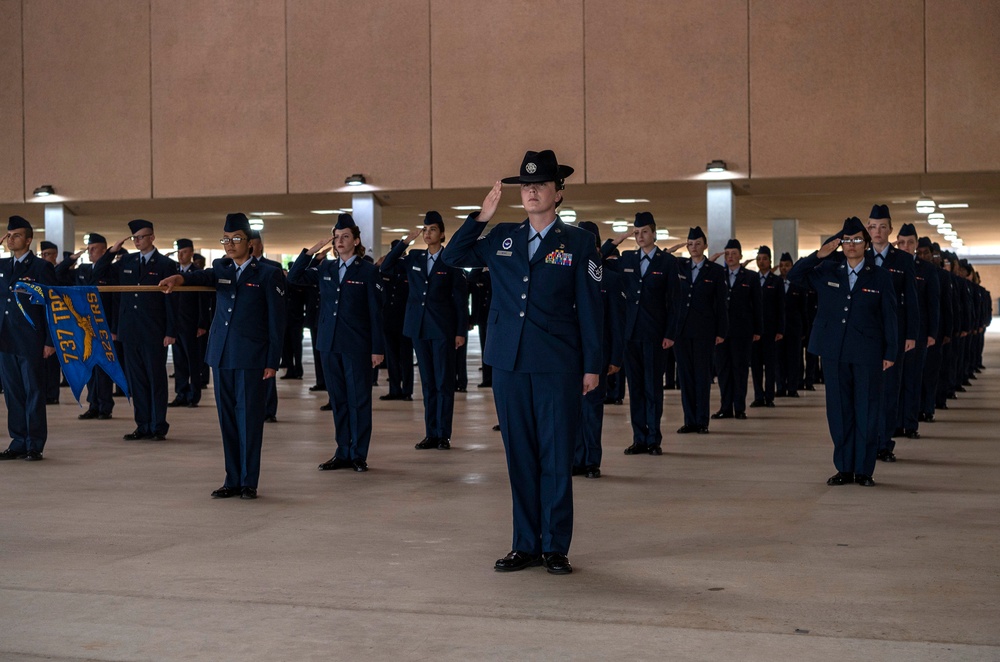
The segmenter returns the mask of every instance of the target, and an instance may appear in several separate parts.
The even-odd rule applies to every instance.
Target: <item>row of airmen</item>
[[[707,240],[700,228],[691,229],[687,242],[662,250],[655,245],[656,225],[650,212],[637,213],[633,228],[601,245],[597,225],[585,222],[579,226],[593,233],[601,251],[606,274],[602,285],[606,366],[601,385],[586,397],[584,429],[573,464],[577,473],[600,477],[602,411],[614,378],[624,375],[629,387],[632,442],[625,454],[662,454],[663,380],[670,352],[677,358],[685,420],[678,433],[707,433],[709,419],[746,418],[748,374],[753,363],[758,394],[750,406],[773,406],[774,393],[795,397],[803,379],[803,347],[815,315],[816,290],[790,281],[791,255],[782,254],[776,274],[768,246],[757,249],[757,272],[747,269],[739,240],[731,239],[723,253],[704,260]],[[917,234],[912,225],[903,224],[893,245],[888,207],[876,204],[868,221],[875,263],[892,273],[897,300],[899,356],[886,374],[885,399],[880,408],[878,459],[894,462],[894,437],[917,438],[919,422],[934,422],[936,412],[973,380],[981,365],[983,331],[991,319],[990,298],[969,264]],[[450,448],[454,398],[468,328],[478,324],[485,345],[491,286],[488,268],[467,272],[436,262],[446,237],[441,215],[428,211],[424,226],[400,241],[375,266],[380,283],[376,289],[380,343],[370,343],[389,370],[390,390],[383,400],[410,399],[414,350],[424,391],[425,433],[416,448]],[[167,433],[166,408],[198,405],[205,380],[204,360],[215,297],[205,294],[133,294],[101,295],[133,395],[136,427],[125,439],[164,439]],[[168,276],[201,270],[191,240],[177,240],[177,263],[155,250],[153,224],[139,219],[128,224],[138,261],[129,261],[120,241],[109,250],[105,238],[92,232],[86,248],[92,264],[74,266],[82,250],[54,266],[54,282],[64,284],[155,284]],[[352,440],[321,469],[348,467],[365,470],[371,431],[370,416],[360,431],[348,432],[362,390],[370,393],[370,371],[357,371],[356,384],[336,390],[343,377],[328,386],[341,435]],[[114,403],[110,378],[96,370],[88,389],[89,408],[80,418],[110,419]],[[39,450],[44,443],[44,411],[26,397],[24,410],[35,412],[24,425],[11,428],[11,437]],[[328,294],[315,320],[314,347],[320,357],[345,342],[320,342],[321,329],[329,327],[342,303]],[[292,277],[283,287],[319,294],[322,287],[290,264]],[[167,403],[166,346],[174,347],[175,399]],[[280,270],[279,264],[265,259],[259,233],[248,231],[250,254]],[[267,385],[265,420],[275,420],[276,394],[273,379]],[[709,417],[708,394],[715,378],[722,398],[719,409]],[[30,229],[28,222],[14,216],[7,236]],[[311,253],[306,273],[316,269],[329,249]],[[420,232],[428,249],[405,252]],[[618,245],[631,236],[638,249],[618,253]],[[42,258],[54,263],[55,247],[42,245]],[[679,261],[671,253],[685,245],[692,257]],[[356,227],[345,214],[335,230]],[[490,386],[490,366],[484,365],[483,386]],[[289,334],[283,334],[283,356],[288,357]],[[318,380],[328,362],[317,361]],[[468,303],[469,290],[474,293],[471,316]]]

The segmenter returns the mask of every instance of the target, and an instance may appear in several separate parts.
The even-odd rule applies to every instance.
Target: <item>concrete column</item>
[[[780,219],[773,221],[773,244],[772,248],[773,254],[773,261],[775,268],[782,252],[788,252],[791,256],[794,263],[798,258],[798,248],[799,244],[798,233],[798,227],[799,223],[798,219]]]
[[[376,259],[383,252],[381,236],[382,218],[382,206],[379,200],[371,193],[357,193],[352,196],[352,215],[360,231],[362,243],[366,248],[367,254]]]
[[[735,204],[733,187],[730,181],[707,182],[707,225],[705,232],[708,238],[708,248],[706,256],[723,251],[725,246],[729,239],[735,237],[735,221],[734,210]]]
[[[38,254],[40,241],[44,239],[53,243],[58,247],[59,253],[57,259],[61,261],[63,251],[75,252],[75,217],[63,204],[46,204],[44,210],[45,231],[43,237],[36,235],[31,244],[32,251]]]

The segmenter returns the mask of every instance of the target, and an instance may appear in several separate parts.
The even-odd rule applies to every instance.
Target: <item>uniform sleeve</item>
[[[906,262],[908,265],[905,270],[905,290],[906,314],[906,339],[911,340],[916,340],[920,330],[920,316],[921,314],[916,286],[915,268],[912,260],[908,259]]]
[[[681,304],[681,287],[679,275],[680,268],[679,263],[675,256],[668,254],[667,266],[665,270],[667,281],[665,292],[667,312],[667,322],[665,330],[665,339],[672,339],[676,337],[677,329],[679,323]],[[624,281],[622,280],[622,289],[624,293]]]
[[[71,270],[76,261],[77,260],[71,257],[67,257],[54,267],[56,280],[59,284],[72,285],[73,281]]]
[[[786,326],[786,321],[785,292],[783,282],[779,277],[775,279],[776,284],[773,288],[776,290],[777,308],[778,321],[777,328],[777,333],[784,335]]]
[[[442,259],[448,266],[475,268],[488,266],[487,260],[492,240],[493,232],[479,239],[487,224],[478,222],[479,212],[473,212],[455,233],[444,249]]]
[[[928,323],[927,328],[927,333],[928,337],[937,338],[941,330],[941,302],[940,283],[937,275],[934,271],[932,265],[928,265],[929,267],[928,271],[930,276],[926,280],[926,291]]]
[[[892,280],[887,271],[881,271],[885,276],[882,288],[882,321],[884,341],[884,349],[883,360],[892,361],[896,360],[898,349],[898,321],[896,307],[897,298],[892,284]]]
[[[383,309],[383,298],[384,292],[381,274],[378,269],[374,269],[367,281],[368,309],[370,320],[372,350],[372,354],[385,355],[385,343]]]
[[[409,245],[407,242],[401,240],[396,246],[389,251],[384,258],[379,268],[384,273],[391,273],[395,265]]]
[[[584,372],[590,374],[600,374],[603,366],[603,306],[600,287],[603,272],[600,255],[595,244],[588,233],[584,247],[581,251],[582,259],[576,269],[576,306],[582,342]]]
[[[821,259],[817,257],[817,252],[814,252],[809,255],[796,261],[787,276],[788,280],[793,283],[809,289],[812,285],[810,276],[818,265],[822,263]]]
[[[600,251],[602,259],[607,259],[611,255],[612,255],[615,248],[614,241],[611,239],[607,239],[601,247]]]
[[[716,327],[715,337],[725,338],[728,334],[729,321],[728,318],[727,289],[726,278],[721,275],[716,278],[714,298]],[[758,295],[758,305],[759,303],[759,293]],[[759,289],[759,280],[758,282],[758,291]],[[759,311],[759,304],[757,308]]]
[[[457,269],[453,276],[453,289],[452,293],[453,301],[456,310],[457,336],[461,336],[466,339],[468,334],[469,310],[468,281],[465,272],[461,269]]]
[[[751,301],[753,320],[753,335],[763,336],[763,294],[760,283],[759,276],[755,276],[751,278]]]
[[[166,320],[165,335],[168,337],[176,337],[176,321],[178,316],[177,309],[179,300],[179,296],[174,294],[165,294],[165,306]],[[166,260],[167,265],[160,274],[161,279],[169,277],[178,274],[178,266],[176,262],[170,259]]]
[[[283,272],[279,269],[272,269],[267,280],[265,293],[267,305],[268,344],[266,368],[277,370],[281,359],[286,317],[285,313],[284,292],[285,286]]]
[[[38,279],[41,284],[46,285],[56,285],[58,284],[54,267],[48,261],[40,260],[42,263],[42,269]],[[48,329],[48,315],[46,309],[46,313],[40,316],[44,329],[42,330],[45,340],[45,347],[55,347]]]
[[[623,279],[619,277],[612,278],[613,287],[609,287],[608,291],[609,309],[605,314],[610,316],[611,340],[611,354],[609,358],[610,364],[622,368],[625,342],[624,335],[626,296],[623,287]],[[607,272],[603,272],[603,277],[607,277]]]
[[[318,266],[312,266],[313,260],[313,256],[309,256],[304,248],[289,270],[287,279],[290,284],[302,286],[318,286],[319,280]]]

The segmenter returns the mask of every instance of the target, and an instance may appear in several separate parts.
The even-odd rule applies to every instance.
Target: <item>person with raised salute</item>
[[[288,280],[290,284],[319,287],[320,306],[317,344],[323,365],[335,423],[336,453],[327,461],[319,465],[320,471],[350,468],[357,472],[368,471],[367,459],[372,431],[372,371],[384,358],[384,340],[382,298],[382,279],[378,268],[364,260],[365,249],[361,242],[359,229],[350,214],[341,214],[329,237],[302,251],[289,271]],[[314,262],[312,258],[332,241],[338,259]]]

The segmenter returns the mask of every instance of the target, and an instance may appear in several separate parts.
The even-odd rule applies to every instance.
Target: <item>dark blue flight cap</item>
[[[434,210],[426,212],[424,219],[424,226],[437,225],[442,233],[445,231],[445,227],[443,219],[440,213]]]
[[[845,219],[842,229],[835,237],[840,238],[857,234],[861,232],[866,243],[871,243],[871,237],[867,229],[860,219],[856,217],[852,217]]]
[[[780,257],[779,262],[783,262],[785,261],[792,262],[794,261],[791,256],[789,252],[783,252]]]
[[[655,228],[655,221],[653,215],[647,211],[640,212],[635,215],[634,227],[638,228],[647,226],[651,226]]]
[[[601,240],[600,232],[599,228],[595,222],[589,221],[582,221],[577,225],[581,229],[587,231],[594,235],[598,244],[600,244]]]
[[[872,209],[869,218],[874,220],[887,219],[891,220],[891,216],[887,205],[883,205],[875,204]]]
[[[338,219],[334,227],[334,231],[357,227],[352,215],[347,213],[343,213],[338,215]]]
[[[758,254],[767,255],[769,259],[772,257],[772,253],[770,247],[765,245],[763,245],[758,248]]]
[[[707,238],[699,225],[695,227],[690,229],[686,240],[695,240],[699,238],[705,239],[707,242]]]
[[[933,245],[929,237],[924,236],[919,238],[918,243],[918,248],[924,248],[933,249]]]
[[[917,232],[914,225],[910,223],[904,223],[901,227],[898,233],[898,236],[910,236],[917,237]]]
[[[235,233],[233,232],[243,231],[249,239],[251,232],[248,218],[244,213],[231,213],[227,215],[224,228],[224,232]]]
[[[248,236],[250,240],[259,240],[261,239],[261,235],[259,230],[251,229]]]
[[[742,253],[742,247],[740,242],[736,238],[731,238],[725,246],[725,250],[736,249]]]
[[[136,219],[128,222],[129,231],[134,235],[143,229],[147,228],[153,231],[154,227],[152,223],[146,220],[142,219]]]
[[[182,238],[175,241],[177,250],[186,249],[184,248],[189,248],[193,249],[194,247],[192,240],[184,238]]]
[[[574,172],[574,168],[558,163],[556,156],[552,150],[544,150],[540,152],[527,151],[523,159],[518,176],[504,178],[500,181],[506,184],[537,183],[563,180]]]
[[[107,244],[107,241],[105,237],[97,233],[90,233],[88,236],[88,245],[97,244]]]
[[[53,249],[57,249],[57,245],[51,242],[43,240],[40,243],[39,247],[40,251],[48,250]]]
[[[17,215],[9,216],[9,221],[7,229],[9,231],[20,229],[26,229],[31,230],[32,228],[31,224],[24,218]]]

